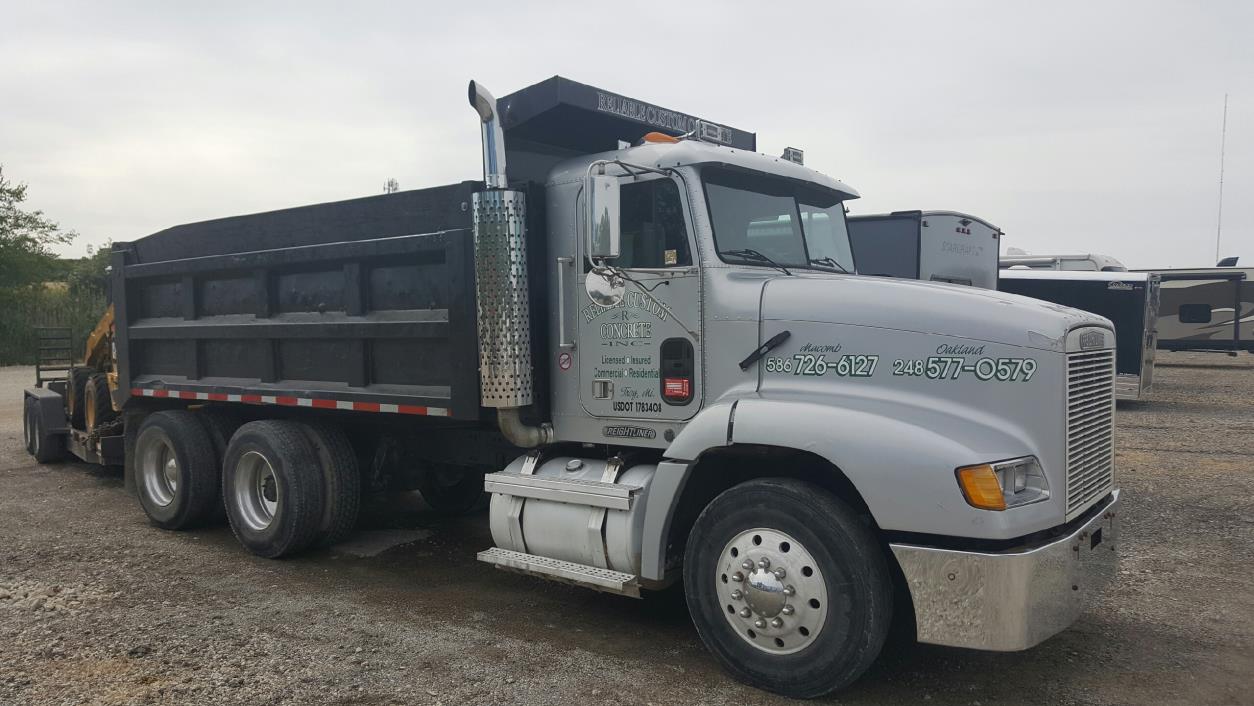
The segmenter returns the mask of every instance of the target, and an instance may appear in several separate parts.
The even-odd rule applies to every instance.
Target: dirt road
[[[440,521],[411,498],[371,507],[362,530],[350,544],[287,561],[268,561],[245,554],[225,527],[181,534],[155,530],[123,488],[120,474],[73,463],[39,467],[21,448],[20,391],[34,376],[30,368],[0,368],[0,704],[251,703],[425,704],[496,703],[768,704],[786,701],[730,681],[704,652],[680,603],[670,598],[635,601],[498,572],[473,560],[475,552],[490,545],[484,516]],[[1254,703],[1254,355],[1164,354],[1150,401],[1119,406],[1117,480],[1124,490],[1123,561],[1118,586],[1074,628],[1023,654],[994,654],[924,646],[898,647],[884,656],[860,682],[835,698],[843,704],[1221,704]]]

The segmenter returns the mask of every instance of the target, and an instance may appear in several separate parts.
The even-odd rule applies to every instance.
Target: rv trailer
[[[1105,255],[1090,253],[1086,254],[1040,255],[1003,255],[1000,259],[1001,269],[1022,268],[1044,270],[1079,271],[1123,272],[1128,269],[1115,258]]]
[[[990,289],[996,289],[999,245],[1002,232],[999,228],[975,216],[952,211],[926,211],[917,210],[848,217],[848,230],[856,268],[860,274],[877,275],[963,284]]]
[[[1000,290],[1085,310],[1109,318],[1116,326],[1116,372],[1115,393],[1117,399],[1140,399],[1151,390],[1157,337],[1160,283],[1157,275],[1152,273],[1065,271],[1047,271],[1024,269],[1002,270],[999,283]]]
[[[1159,320],[1158,347],[1167,350],[1212,350],[1227,351],[1233,354],[1240,350],[1254,351],[1254,268],[1217,267],[1213,268],[1137,270],[1159,274],[1162,281]]]

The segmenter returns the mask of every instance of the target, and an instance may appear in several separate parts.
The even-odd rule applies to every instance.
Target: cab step
[[[571,583],[601,591],[639,598],[640,592],[639,577],[622,572],[498,548],[482,551],[476,556],[479,560],[502,569]]]
[[[513,473],[490,473],[485,476],[485,491],[518,497],[531,498],[618,510],[629,510],[636,495],[642,487],[574,478],[555,478]]]

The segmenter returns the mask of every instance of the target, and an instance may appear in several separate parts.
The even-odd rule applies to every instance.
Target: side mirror
[[[597,175],[588,177],[585,185],[588,231],[588,253],[590,257],[600,259],[612,259],[620,256],[620,203],[619,180],[616,176]]]

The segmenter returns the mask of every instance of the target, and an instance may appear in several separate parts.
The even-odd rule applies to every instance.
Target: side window
[[[679,190],[675,180],[664,178],[622,185],[620,193],[621,256],[612,264],[622,268],[660,268],[691,265],[691,259]]]
[[[1182,323],[1197,324],[1209,324],[1212,320],[1212,312],[1210,304],[1196,304],[1182,304],[1179,308],[1179,320]]]

